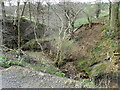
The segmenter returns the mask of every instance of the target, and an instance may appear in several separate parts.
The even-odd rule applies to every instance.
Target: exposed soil
[[[77,30],[74,35],[77,37],[74,39],[78,39],[78,42],[77,42],[79,46],[78,51],[79,55],[87,57],[89,57],[89,53],[87,51],[88,48],[91,48],[92,49],[99,41],[101,37],[99,36],[101,36],[100,32],[101,34],[101,29],[103,25],[100,23],[96,23],[98,24],[93,24],[91,28],[88,28],[85,26],[82,27]]]
[[[76,60],[75,61],[73,56],[73,61],[68,62],[62,66],[61,70],[65,73],[67,77],[78,80],[82,78],[84,79],[88,79],[89,77],[87,73],[83,71],[78,71],[76,67],[77,62],[78,64],[79,59],[86,58],[90,58],[90,54],[87,50],[88,48],[90,49],[94,48],[99,41],[100,41],[101,36],[100,32],[101,34],[101,29],[103,25],[100,23],[94,24],[94,22],[91,28],[87,28],[87,25],[85,26],[80,27],[74,34],[74,38],[73,39],[77,40],[78,49],[72,54],[77,54],[74,56],[81,57]]]

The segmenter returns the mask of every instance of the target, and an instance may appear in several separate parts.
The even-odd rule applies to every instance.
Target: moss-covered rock
[[[106,73],[106,69],[109,64],[110,63],[104,63],[100,64],[96,65],[98,66],[93,67],[93,68],[90,73],[91,77],[94,77],[102,75],[105,73]]]

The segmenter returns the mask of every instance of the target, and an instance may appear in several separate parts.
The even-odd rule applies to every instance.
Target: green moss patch
[[[109,63],[107,64],[103,64],[105,63],[98,65],[94,67],[90,73],[91,76],[93,77],[102,75],[107,72],[105,71],[107,66],[109,65]]]

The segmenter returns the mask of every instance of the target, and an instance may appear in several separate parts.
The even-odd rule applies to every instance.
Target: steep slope
[[[76,31],[75,34],[76,37],[78,37],[74,39],[77,40],[78,46],[79,44],[79,48],[78,52],[81,57],[83,57],[84,58],[79,58],[77,64],[76,62],[77,68],[77,69],[81,71],[86,71],[84,72],[88,73],[90,78],[94,78],[95,82],[100,85],[110,85],[110,83],[114,83],[118,85],[119,82],[116,80],[119,79],[119,73],[120,71],[118,70],[119,66],[119,57],[115,56],[116,51],[118,47],[117,41],[116,37],[117,37],[115,32],[112,30],[110,30],[108,25],[97,24],[93,24],[91,29],[85,26],[83,26]]]

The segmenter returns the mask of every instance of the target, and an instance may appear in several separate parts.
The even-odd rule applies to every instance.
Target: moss
[[[80,79],[80,82],[92,87],[96,87],[93,81],[89,79]]]
[[[91,70],[90,75],[93,77],[98,76],[104,74],[107,66],[107,64],[101,64],[96,66]]]
[[[106,75],[107,74],[112,76],[116,74],[115,73],[119,72],[117,71],[117,67],[115,66],[113,62],[105,62],[107,63],[102,63],[97,65],[94,67],[93,68],[90,72],[90,76],[93,77],[98,77],[104,75]]]
[[[55,75],[61,77],[65,77],[65,74],[60,72],[56,72]]]
[[[107,12],[106,14],[102,14],[101,17],[108,17],[109,15]]]
[[[79,61],[77,64],[77,69],[80,71],[86,71],[84,72],[89,73],[90,69],[89,67],[94,63],[95,63],[95,61],[90,59],[86,59],[86,60]]]
[[[101,33],[104,32],[108,31],[110,27],[110,26],[106,24],[107,25],[104,25],[101,29]]]

